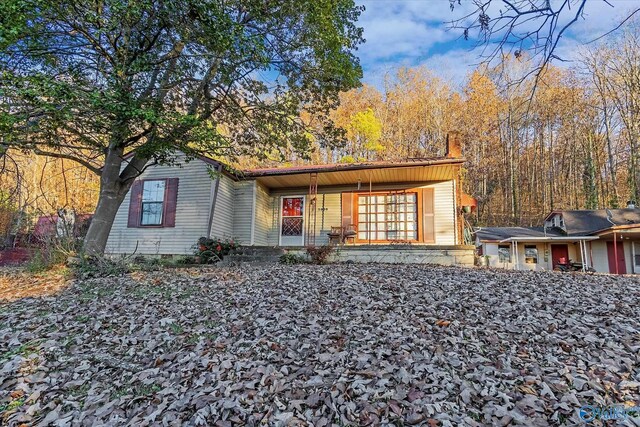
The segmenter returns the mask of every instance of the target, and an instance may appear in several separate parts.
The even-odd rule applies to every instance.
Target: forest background
[[[400,68],[386,75],[380,88],[369,85],[341,94],[341,104],[332,114],[332,120],[346,131],[346,144],[329,150],[318,140],[304,156],[287,147],[265,154],[263,160],[247,156],[224,160],[240,168],[246,167],[386,160],[399,161],[444,155],[446,132],[455,131],[461,133],[463,154],[467,160],[464,172],[464,190],[478,200],[477,214],[470,220],[476,225],[538,225],[546,213],[556,209],[587,209],[624,207],[628,200],[640,200],[640,27],[637,23],[628,26],[624,31],[583,48],[575,61],[569,65],[551,66],[536,74],[530,60],[525,54],[505,56],[491,66],[482,65],[470,72],[462,85],[442,79],[426,67]],[[61,207],[81,213],[92,213],[98,196],[98,177],[73,162],[14,151],[4,156],[0,165],[0,228],[7,223],[12,212],[22,211],[34,216],[53,213]]]

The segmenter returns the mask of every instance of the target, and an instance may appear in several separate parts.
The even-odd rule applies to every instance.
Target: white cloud
[[[401,66],[411,66],[426,65],[437,75],[458,84],[464,81],[466,75],[481,61],[482,46],[474,48],[473,40],[468,42],[469,49],[461,49],[461,43],[455,42],[461,35],[460,30],[447,30],[449,26],[448,22],[463,16],[475,9],[473,0],[465,0],[451,12],[448,0],[360,0],[366,8],[358,23],[364,28],[364,37],[368,41],[357,51],[365,72],[364,81],[382,88],[385,73],[392,73]],[[640,0],[621,0],[610,2],[613,7],[603,0],[588,0],[584,12],[585,17],[578,20],[565,35],[558,45],[557,54],[564,59],[576,59],[576,53],[583,44],[605,33],[617,25],[630,9],[640,8]],[[575,16],[576,8],[565,11],[558,24],[560,28]],[[498,0],[494,0],[488,12],[490,16],[497,16],[504,3]],[[537,21],[524,24],[519,28],[520,32],[541,24]],[[555,61],[557,66],[567,66],[570,62]],[[553,6],[564,0],[551,0]]]

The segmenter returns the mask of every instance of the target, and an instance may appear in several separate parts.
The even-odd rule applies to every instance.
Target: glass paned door
[[[280,246],[304,246],[304,208],[305,200],[304,196],[289,196],[281,198]]]

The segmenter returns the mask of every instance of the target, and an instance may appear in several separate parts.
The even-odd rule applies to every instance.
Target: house
[[[577,261],[600,272],[620,274],[632,273],[640,274],[640,210],[631,201],[626,209],[576,210],[556,210],[544,217],[544,227],[490,227],[477,229],[475,233],[478,251],[490,266],[515,269],[548,270],[555,269],[558,263],[569,260]]]
[[[184,154],[177,153],[174,165],[150,165],[135,182],[118,211],[107,244],[107,252],[112,254],[175,255],[193,253],[193,246],[200,236],[233,238],[243,246],[280,247],[294,251],[309,246],[327,245],[331,242],[340,244],[339,259],[357,261],[438,263],[473,265],[474,246],[463,245],[463,214],[460,175],[464,160],[461,156],[458,135],[447,137],[447,154],[443,157],[425,158],[402,162],[374,162],[345,164],[309,165],[280,168],[251,169],[232,173],[219,162],[203,157],[187,162]]]

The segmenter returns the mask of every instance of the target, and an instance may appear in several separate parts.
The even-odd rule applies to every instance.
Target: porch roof
[[[640,239],[640,224],[628,225],[623,225],[612,227],[608,229],[597,232],[596,235],[605,240],[613,237],[615,232],[616,237],[632,239]]]
[[[511,237],[500,241],[500,243],[505,242],[505,243],[512,242],[528,243],[549,242],[565,242],[588,241],[596,240],[599,238],[596,236],[557,236],[537,237],[533,237],[529,236],[527,237]]]
[[[568,236],[555,229],[545,229],[542,227],[487,227],[474,231],[481,242],[496,242],[500,243],[517,242],[573,242],[583,240],[595,240],[599,237],[591,236]]]
[[[284,188],[297,188],[309,186],[310,182],[310,174],[317,173],[317,186],[354,185],[361,184],[364,189],[370,181],[372,184],[385,183],[400,183],[442,181],[456,178],[461,164],[465,162],[463,158],[445,158],[439,157],[405,162],[377,162],[346,164],[306,165],[286,168],[252,169],[243,171],[243,178],[254,179],[271,189]]]

